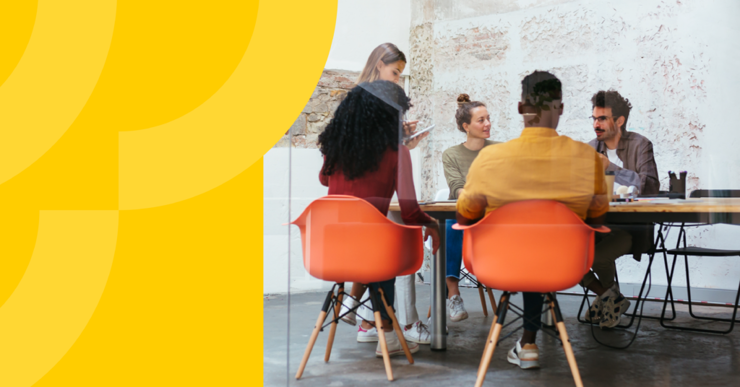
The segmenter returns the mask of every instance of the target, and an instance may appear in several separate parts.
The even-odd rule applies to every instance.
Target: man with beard
[[[659,182],[652,144],[647,138],[637,133],[627,131],[626,126],[630,111],[632,107],[628,100],[622,97],[616,90],[598,91],[592,98],[593,112],[593,127],[597,137],[588,143],[601,155],[602,160],[607,166],[607,171],[614,171],[616,175],[615,181],[622,185],[635,185],[642,195],[654,195],[659,193]]]
[[[596,138],[588,143],[599,153],[606,171],[615,171],[615,182],[622,185],[635,186],[642,195],[654,195],[659,193],[659,182],[651,141],[637,133],[626,131],[626,125],[632,105],[615,90],[597,92],[592,98],[592,119]],[[584,277],[582,285],[599,295],[584,316],[587,321],[599,322],[601,327],[612,327],[618,325],[622,313],[626,312],[630,302],[624,298],[614,280],[616,271],[615,260],[621,256],[631,252],[637,261],[650,245],[653,234],[652,225],[608,225],[612,232],[596,236],[596,244],[592,271]]]

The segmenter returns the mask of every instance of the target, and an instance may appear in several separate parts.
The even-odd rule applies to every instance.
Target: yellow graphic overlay
[[[20,283],[13,294],[0,309],[0,341],[3,345],[0,354],[0,377],[3,386],[31,385],[47,372],[69,349],[82,331],[93,313],[105,286],[114,256],[118,224],[118,211],[42,211],[38,238],[32,259]]]
[[[0,386],[262,385],[262,155],[286,132],[312,93],[330,50],[337,2],[208,1],[72,0],[63,2],[18,0],[0,5],[0,114]]]
[[[86,1],[63,2],[52,0],[39,0],[32,34],[22,57],[0,89],[0,167],[0,184],[13,177],[39,158],[61,137],[86,103],[96,83],[108,52],[115,18],[115,1],[90,0]]]

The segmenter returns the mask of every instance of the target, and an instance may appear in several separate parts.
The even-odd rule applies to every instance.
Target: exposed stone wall
[[[310,99],[291,127],[293,138],[289,139],[290,130],[274,147],[287,147],[290,142],[293,147],[315,149],[317,145],[318,136],[325,128],[333,117],[333,113],[349,91],[354,87],[356,81],[359,76],[359,72],[328,70],[324,70],[315,90]]]
[[[412,96],[419,119],[431,116],[436,128],[433,134],[420,145],[424,154],[422,196],[427,200],[446,185],[440,165],[442,151],[465,140],[464,135],[458,132],[454,123],[457,94],[466,93],[488,105],[492,123],[492,140],[504,141],[518,137],[523,125],[516,111],[522,77],[534,70],[550,70],[563,81],[565,110],[558,131],[582,142],[593,139],[590,97],[598,90],[614,88],[631,100],[633,107],[627,129],[645,135],[653,141],[662,189],[668,189],[667,170],[688,170],[690,178],[686,188],[690,190],[701,186],[702,139],[707,113],[705,105],[709,60],[702,49],[707,46],[694,33],[698,27],[685,22],[702,2],[698,1],[658,0],[611,2],[589,0],[543,1],[527,6],[515,1],[487,5],[473,0],[463,0],[456,9],[448,7],[445,1],[417,0],[412,3],[412,22],[410,39]],[[468,12],[473,7],[481,12]]]
[[[520,135],[523,125],[516,108],[521,92],[521,78],[535,70],[548,70],[560,78],[563,84],[565,110],[558,128],[559,133],[586,142],[594,138],[591,119],[591,97],[598,90],[616,89],[634,105],[626,129],[646,136],[652,141],[662,190],[668,190],[668,171],[688,170],[687,192],[699,188],[736,188],[740,179],[735,156],[713,153],[718,148],[730,153],[739,140],[732,119],[717,119],[718,115],[732,111],[730,100],[739,81],[730,65],[717,62],[735,57],[726,54],[736,34],[731,34],[732,18],[740,9],[737,3],[694,0],[504,0],[494,2],[478,0],[412,0],[412,19],[410,36],[412,101],[417,118],[436,125],[436,129],[420,145],[422,155],[422,198],[429,199],[447,185],[440,165],[443,150],[466,140],[453,123],[457,94],[464,93],[487,104],[492,124],[492,140],[507,141]],[[692,280],[699,286],[730,289],[735,286],[740,263],[695,258],[691,260]],[[689,229],[689,245],[734,249],[736,231],[730,226]],[[627,282],[641,282],[647,259],[639,264],[626,258],[620,260],[620,278]],[[653,271],[655,284],[665,284],[663,269]],[[677,234],[674,230],[667,243],[673,246]],[[682,274],[677,272],[677,281],[683,281]]]
[[[324,70],[315,90],[304,108],[288,132],[278,141],[274,147],[287,147],[290,142],[294,148],[316,149],[319,134],[323,131],[332,119],[337,108],[350,90],[356,86],[356,82],[361,72],[338,70]],[[403,75],[399,83],[402,87],[406,79]],[[292,129],[292,142],[288,137]]]

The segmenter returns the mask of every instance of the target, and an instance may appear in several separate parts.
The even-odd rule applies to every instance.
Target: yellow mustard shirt
[[[463,193],[457,202],[457,209],[460,214],[469,219],[476,219],[508,203],[519,201],[537,199],[550,199],[563,203],[582,219],[598,217],[608,211],[604,170],[597,152],[589,145],[558,134],[554,129],[549,128],[530,127],[524,129],[520,137],[504,143],[484,148],[473,162],[469,170]]]

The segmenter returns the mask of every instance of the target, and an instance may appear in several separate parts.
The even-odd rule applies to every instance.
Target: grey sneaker
[[[615,284],[610,290],[602,295],[602,302],[603,302],[601,318],[599,324],[600,328],[612,328],[616,326],[620,323],[622,314],[626,313],[631,303],[619,291]]]
[[[602,298],[597,296],[594,301],[590,306],[585,312],[584,317],[585,322],[600,322],[602,315],[603,303]]]
[[[450,320],[454,322],[461,321],[468,318],[468,314],[464,307],[464,303],[462,299],[459,295],[456,295],[447,300],[447,307],[450,319]]]
[[[530,369],[539,368],[539,350],[536,344],[526,344],[522,347],[519,341],[509,352],[506,359],[511,363],[516,365],[523,369]]]

